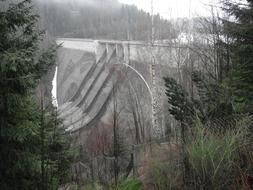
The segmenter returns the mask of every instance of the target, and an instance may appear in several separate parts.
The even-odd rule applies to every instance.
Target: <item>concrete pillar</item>
[[[122,43],[123,49],[123,54],[124,62],[127,64],[129,64],[130,60],[130,44],[128,43],[124,43],[123,45]]]
[[[116,52],[117,63],[119,63],[119,59],[120,61],[119,56],[119,46],[116,42],[115,46]]]
[[[118,63],[124,60],[124,53],[123,44],[116,44],[116,49],[117,61]]]
[[[106,43],[107,57],[107,63],[109,61],[112,54],[116,47],[116,45],[115,44],[107,43]]]
[[[97,40],[93,42],[95,43],[95,50],[96,60],[97,62],[102,55],[105,49],[105,45]]]

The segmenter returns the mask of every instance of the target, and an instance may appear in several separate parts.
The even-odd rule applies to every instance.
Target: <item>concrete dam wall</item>
[[[173,74],[176,67],[175,63],[171,58],[173,54],[172,48],[168,47],[151,47],[147,45],[143,45],[139,42],[103,41],[79,39],[58,39],[57,43],[63,45],[58,51],[58,65],[57,88],[57,98],[59,106],[59,113],[64,122],[67,131],[74,133],[89,129],[101,120],[106,114],[111,103],[111,99],[115,89],[130,80],[132,86],[135,86],[136,91],[144,89],[142,97],[146,97],[143,107],[147,106],[143,112],[147,112],[147,120],[150,120],[150,113],[151,102],[149,97],[149,92],[146,86],[151,88],[150,63],[153,56],[157,62],[156,66],[158,86],[163,86],[162,77]],[[130,73],[126,69],[126,65],[132,68],[132,73],[128,74],[128,78],[121,80],[122,74]],[[159,98],[162,108],[165,104],[165,100],[163,90]],[[123,103],[127,92],[123,88],[120,98]],[[160,124],[163,127],[165,125],[162,120]]]

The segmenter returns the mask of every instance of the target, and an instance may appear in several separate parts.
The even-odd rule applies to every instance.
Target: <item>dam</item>
[[[61,46],[58,52],[58,57],[57,62],[58,66],[57,85],[57,99],[59,106],[59,114],[62,119],[66,131],[73,134],[81,134],[94,126],[100,122],[108,122],[110,108],[112,108],[112,98],[116,93],[122,107],[126,109],[126,100],[129,95],[125,87],[127,82],[135,102],[137,101],[135,109],[142,113],[137,117],[142,117],[142,123],[140,118],[133,118],[133,123],[140,122],[143,128],[147,129],[149,136],[160,137],[164,135],[165,117],[162,113],[166,103],[166,98],[163,89],[163,77],[175,74],[177,66],[175,62],[172,58],[178,48],[180,48],[184,51],[186,47],[174,47],[173,45],[159,44],[151,44],[134,41],[93,40],[87,39],[73,39],[61,38],[57,40],[57,44]],[[131,120],[128,116],[124,116],[126,120]],[[124,121],[125,127],[130,124]]]

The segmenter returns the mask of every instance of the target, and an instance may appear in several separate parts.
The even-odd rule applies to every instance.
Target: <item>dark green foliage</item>
[[[17,4],[10,4],[8,10],[0,12],[0,58],[1,62],[0,69],[0,82],[1,90],[7,93],[17,93],[24,94],[28,93],[35,88],[38,83],[38,81],[41,77],[46,72],[48,67],[54,63],[54,57],[55,49],[53,46],[51,49],[43,51],[39,51],[39,44],[41,40],[42,36],[42,32],[37,30],[37,26],[36,23],[39,15],[34,14],[33,8],[30,4],[30,0],[27,0]]]
[[[164,78],[165,82],[166,90],[166,94],[168,98],[168,100],[171,106],[170,105],[169,111],[175,118],[175,119],[179,121],[184,122],[191,120],[192,115],[194,115],[194,107],[193,103],[189,100],[188,93],[183,89],[181,85],[179,85],[175,79],[171,78],[167,77],[169,78]]]
[[[196,116],[204,123],[218,119],[222,119],[228,117],[234,113],[231,101],[231,95],[228,89],[227,89],[216,82],[209,79],[205,75],[198,71],[194,71],[192,74],[192,79],[195,85],[197,90],[197,94],[196,98],[190,98],[187,92],[183,89],[181,85],[177,84],[176,80],[169,78],[165,78],[166,94],[168,98],[168,101],[170,105],[169,111],[175,118],[177,120],[181,122],[185,122],[190,125]]]
[[[38,15],[34,14],[33,8],[30,0],[24,0],[17,3],[1,2],[5,4],[0,12],[0,110],[0,186],[2,190],[15,189],[44,189],[55,182],[56,180],[60,181],[64,178],[68,162],[67,145],[62,134],[56,126],[58,126],[58,122],[55,115],[45,110],[41,111],[41,109],[35,102],[33,97],[35,92],[35,88],[38,84],[40,79],[55,62],[55,45],[48,49],[42,50],[39,48],[42,37],[42,32],[37,29],[37,23]],[[42,179],[41,174],[42,166],[46,168],[46,172],[50,171],[45,176],[46,180]],[[46,128],[44,136],[41,135],[42,128]],[[43,158],[42,155],[42,144],[44,147]],[[44,165],[41,160],[45,160]]]
[[[129,178],[131,179],[128,179],[120,183],[118,189],[121,190],[141,190],[143,187],[142,183],[137,179],[133,178]]]
[[[227,89],[215,81],[210,80],[206,75],[198,71],[194,71],[192,74],[192,79],[197,88],[197,90],[200,101],[198,101],[199,105],[198,107],[202,114],[198,116],[203,119],[202,120],[202,121],[207,120],[211,120],[217,118],[222,118],[232,114],[233,110],[231,102],[231,95]]]
[[[32,8],[29,1],[22,1],[21,3],[15,4],[10,4],[8,10],[1,11],[0,16],[0,26],[1,30],[0,43],[0,58],[1,62],[0,69],[0,100],[1,104],[0,111],[1,126],[0,130],[1,154],[1,162],[0,166],[1,176],[1,188],[6,189],[29,189],[29,186],[36,186],[36,181],[38,181],[40,172],[38,156],[38,152],[39,138],[38,138],[40,122],[40,115],[38,111],[38,107],[34,104],[32,99],[28,94],[35,86],[38,81],[33,76],[40,74],[36,68],[39,63],[34,61],[38,50],[38,41],[40,33],[35,30],[35,24],[37,16],[32,13]]]
[[[70,140],[65,134],[63,129],[59,128],[60,122],[57,118],[56,110],[51,110],[53,111],[44,113],[45,118],[44,119],[44,132],[45,134],[43,139],[40,132],[40,142],[42,142],[39,147],[43,144],[44,146],[43,153],[41,152],[41,156],[43,154],[44,164],[40,166],[44,168],[44,179],[42,179],[44,184],[44,189],[56,189],[61,184],[66,183],[69,179],[68,180],[69,166],[73,158],[73,155],[70,148],[70,144],[67,142]]]
[[[165,78],[166,88],[166,94],[171,107],[169,111],[181,124],[182,150],[182,157],[184,165],[184,176],[182,182],[188,189],[230,189],[234,186],[235,190],[239,188],[243,189],[252,187],[252,160],[250,155],[252,151],[251,145],[252,137],[249,130],[252,126],[252,118],[244,115],[236,115],[232,107],[232,102],[227,89],[214,82],[207,80],[200,72],[193,72],[193,79],[196,85],[198,92],[198,100],[190,99],[187,94],[179,84],[173,79],[169,78]],[[186,131],[185,126],[189,126]],[[184,110],[193,110],[188,112]],[[164,185],[164,182],[159,185]]]
[[[230,74],[225,83],[233,92],[233,96],[236,110],[240,112],[246,112],[253,113],[253,23],[253,3],[251,0],[247,0],[245,3],[239,2],[238,3],[227,1],[224,2],[224,9],[230,16],[234,18],[233,21],[225,20],[224,25],[225,34],[229,37],[230,41],[229,45],[232,51],[232,60],[233,66],[231,70]]]
[[[176,81],[172,79],[165,79],[166,87],[166,94],[171,107],[169,110],[174,117],[184,125],[185,116],[191,120],[186,124],[190,125],[186,140],[182,142],[183,153],[181,157],[187,161],[184,165],[185,178],[182,181],[183,185],[189,189],[252,189],[252,148],[252,119],[251,115],[253,110],[253,28],[253,3],[251,0],[243,1],[228,1],[224,0],[224,10],[233,18],[228,20],[224,20],[224,30],[226,35],[222,40],[226,39],[226,44],[220,43],[225,46],[224,51],[231,51],[226,55],[231,56],[231,64],[228,56],[228,64],[226,68],[222,66],[216,68],[219,75],[218,80],[212,79],[207,71],[203,73],[195,70],[192,75],[192,79],[196,88],[195,99],[189,98],[187,94],[180,85],[176,84]],[[190,106],[195,113],[183,111],[190,110]],[[219,59],[223,55],[217,55]],[[184,138],[182,130],[181,134]]]
[[[29,189],[30,186],[36,186],[36,181],[39,181],[40,173],[39,163],[38,158],[38,151],[39,141],[38,137],[39,127],[39,115],[33,102],[30,98],[18,96],[18,97],[7,98],[12,101],[12,106],[7,114],[4,114],[5,119],[1,113],[1,125],[0,148],[0,157],[1,161],[0,166],[0,183],[2,189]],[[3,113],[3,110],[0,111]]]

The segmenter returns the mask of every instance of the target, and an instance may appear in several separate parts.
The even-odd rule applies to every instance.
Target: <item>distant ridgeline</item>
[[[46,29],[50,32],[51,35],[58,37],[85,38],[101,39],[108,39],[127,40],[129,35],[129,40],[138,40],[149,41],[151,34],[151,18],[150,14],[136,8],[136,6],[123,5],[116,0],[67,0],[36,0],[36,4],[39,9],[41,17]],[[154,21],[156,30],[155,37],[157,39],[171,39],[176,38],[177,33],[168,20],[163,19],[157,14]]]

